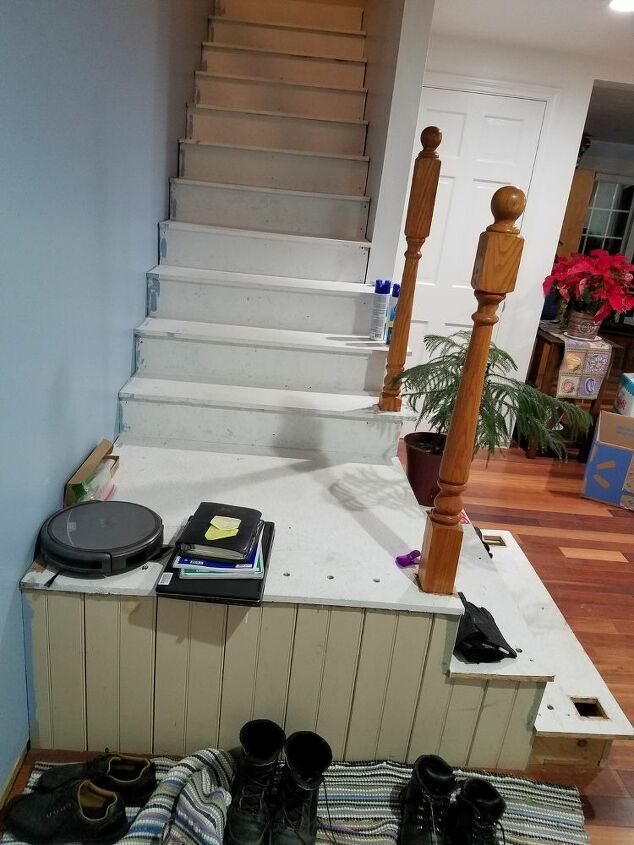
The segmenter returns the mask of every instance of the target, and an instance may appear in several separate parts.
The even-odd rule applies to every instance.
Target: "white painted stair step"
[[[369,159],[363,156],[340,156],[291,150],[274,150],[260,147],[236,146],[184,139],[180,141],[179,175],[183,179],[311,192],[363,196],[366,187]]]
[[[318,118],[362,119],[364,115],[367,90],[363,88],[346,88],[327,86],[283,80],[271,80],[248,76],[241,76],[197,71],[195,77],[195,102],[199,104],[294,114],[299,113]]]
[[[176,179],[171,181],[171,218],[178,221],[212,225],[222,225],[240,228],[256,228],[267,231],[346,239],[363,237],[366,231],[369,206],[369,200],[365,197],[322,194],[238,185],[232,185]]]
[[[327,3],[327,5],[317,2],[307,2],[307,0],[265,0],[215,0],[213,11],[215,15],[236,19],[265,21],[310,26],[327,26],[361,31],[363,10],[359,7]]]
[[[248,110],[201,105],[189,105],[188,110],[188,138],[230,144],[352,155],[364,155],[367,121],[328,118],[324,119],[308,115],[285,114],[260,110]]]
[[[322,27],[261,21],[233,19],[212,15],[209,19],[209,41],[255,47],[272,50],[296,51],[344,59],[358,59],[364,57],[365,32],[360,31]]]
[[[256,274],[350,282],[361,282],[365,279],[370,245],[366,240],[339,240],[223,227],[164,221],[159,226],[161,264],[183,267]]]
[[[201,69],[214,72],[311,83],[326,85],[332,84],[344,87],[363,87],[364,83],[366,63],[365,59],[346,60],[312,55],[305,55],[295,52],[273,51],[213,42],[203,42]]]
[[[338,392],[380,391],[384,376],[387,347],[364,336],[343,335],[153,318],[147,318],[135,331],[137,342],[137,373],[151,377],[184,379],[287,389]]]
[[[368,331],[372,301],[372,290],[364,284],[300,279],[181,268],[159,265],[147,274],[148,316],[170,319],[198,321],[351,335],[362,335]]]
[[[357,460],[382,462],[395,456],[403,415],[378,412],[376,397],[365,395],[325,394],[312,392],[275,390],[266,388],[142,378],[135,375],[120,392],[122,411],[122,432],[127,435],[163,445],[191,445],[199,447],[238,448],[249,452],[302,449],[349,456]]]

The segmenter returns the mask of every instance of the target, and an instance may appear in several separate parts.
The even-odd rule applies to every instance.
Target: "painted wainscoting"
[[[206,746],[235,747],[241,725],[254,716],[275,719],[288,731],[311,728],[326,736],[337,759],[355,760],[382,758],[413,761],[420,753],[439,753],[454,765],[523,769],[531,753],[534,720],[544,688],[543,682],[449,677],[447,669],[456,633],[457,617],[389,611],[272,604],[249,608],[148,597],[134,598],[26,591],[25,618],[30,627],[35,708],[31,728],[33,747],[81,750],[113,750],[181,755]]]

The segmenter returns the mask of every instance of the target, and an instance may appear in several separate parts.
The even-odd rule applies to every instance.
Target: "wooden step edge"
[[[291,80],[282,80],[242,75],[197,70],[194,77],[206,77],[235,80],[248,82],[252,84],[259,84],[291,86],[301,88],[307,88],[367,95],[368,89],[364,87],[337,86],[337,85],[306,82],[298,82]]]
[[[328,159],[338,159],[366,163],[370,162],[369,156],[356,155],[352,154],[342,154],[323,152],[315,152],[300,150],[266,147],[232,144],[228,144],[219,142],[181,138],[178,143],[184,145],[209,147],[232,150],[238,150],[248,152],[260,152],[268,154],[290,155],[300,157],[314,157]]]
[[[332,244],[338,247],[346,247],[369,250],[373,243],[364,238],[337,238],[325,236],[313,235],[235,227],[216,224],[193,223],[168,219],[159,222],[159,230],[162,234],[170,230],[192,231],[207,235],[216,234],[232,237],[249,237],[266,240],[274,240],[311,243]]]
[[[186,107],[190,110],[197,110],[197,109],[229,112],[237,114],[251,114],[277,118],[284,118],[306,120],[319,121],[329,123],[342,123],[357,126],[361,125],[368,126],[368,121],[364,119],[353,119],[329,117],[329,118],[311,115],[251,109],[237,108],[193,103],[189,103]]]
[[[222,183],[200,180],[195,180],[179,177],[170,177],[170,184],[189,185],[239,192],[269,194],[279,196],[287,196],[291,198],[308,198],[326,200],[348,201],[358,203],[369,203],[370,197],[366,196],[335,194],[266,187],[262,186],[255,186],[232,183]]]
[[[289,50],[271,49],[226,43],[213,41],[214,42],[204,41],[201,46],[206,49],[217,49],[232,50],[241,52],[288,56],[331,62],[353,64],[367,64],[367,59],[364,57],[352,59],[344,58],[338,58],[319,54]]]
[[[336,34],[353,36],[357,36],[365,38],[368,33],[364,30],[353,30],[341,28],[324,27],[306,24],[294,24],[281,21],[262,21],[250,19],[245,19],[233,18],[226,16],[212,14],[208,16],[210,21],[218,20],[222,22],[225,21],[234,24],[254,25],[263,27],[313,32],[328,34]]]

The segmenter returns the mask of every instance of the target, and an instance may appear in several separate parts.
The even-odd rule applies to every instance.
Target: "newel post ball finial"
[[[522,190],[513,186],[505,186],[498,189],[494,194],[491,201],[491,209],[495,222],[487,227],[487,231],[505,232],[516,235],[520,230],[514,224],[524,211],[526,203],[526,196]]]
[[[437,158],[436,151],[442,140],[442,132],[437,126],[428,126],[422,130],[421,137],[421,141],[423,149],[421,155]]]

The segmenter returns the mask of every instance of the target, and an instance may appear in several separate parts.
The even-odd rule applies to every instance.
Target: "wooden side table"
[[[547,329],[540,326],[538,331],[526,380],[548,395],[556,395],[559,370],[562,362],[565,350],[565,343],[562,337],[550,333]],[[622,352],[622,346],[608,339],[602,338],[611,348],[608,368],[597,397],[590,401],[589,411],[595,424],[600,412],[605,391],[610,375],[612,367],[618,352]],[[585,435],[579,449],[578,460],[585,463],[595,426]],[[526,449],[526,455],[530,458],[535,458],[537,454],[537,444],[531,440]],[[581,404],[589,400],[573,399],[577,403]]]

